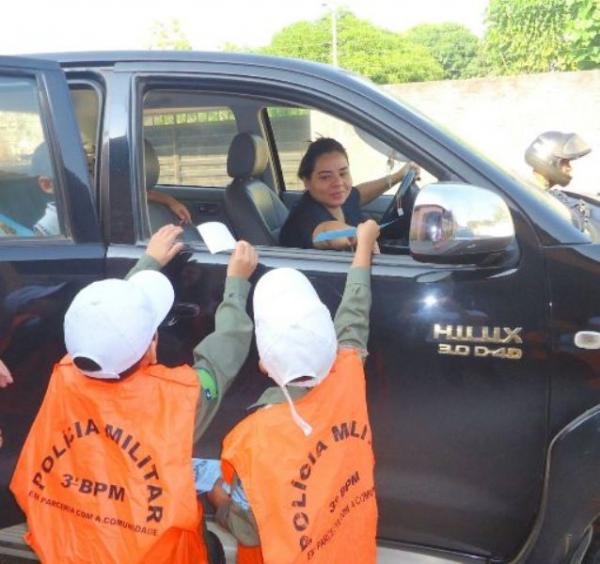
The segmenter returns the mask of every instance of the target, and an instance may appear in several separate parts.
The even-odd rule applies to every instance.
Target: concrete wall
[[[504,77],[391,85],[386,87],[391,93],[451,131],[504,167],[525,176],[531,173],[523,158],[525,149],[538,134],[549,129],[579,133],[592,148],[592,153],[573,163],[573,180],[568,188],[578,191],[595,194],[600,193],[600,70],[562,73],[550,73]]]

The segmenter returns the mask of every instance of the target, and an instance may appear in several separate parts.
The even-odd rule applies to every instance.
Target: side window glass
[[[57,179],[42,122],[42,118],[38,100],[38,87],[34,78],[0,76],[0,238],[47,237],[59,236],[65,231],[61,228],[60,211],[57,207],[56,193],[59,188]]]
[[[231,109],[224,107],[189,107],[182,109],[175,107],[151,107],[146,102],[143,119],[144,129],[143,136],[146,144],[150,144],[158,158],[158,169],[155,183],[168,186],[225,188],[231,181],[227,173],[227,155],[231,141],[238,131],[235,117]],[[176,97],[171,99],[173,103],[177,102]],[[153,185],[146,188],[152,189]]]
[[[309,143],[320,137],[331,137],[341,142],[348,152],[354,186],[384,176],[392,170],[396,170],[407,161],[405,157],[370,135],[335,117],[315,109],[269,107],[267,111],[278,152],[286,190],[304,190],[303,182],[297,177],[298,166]],[[424,185],[436,181],[435,177],[422,169],[420,184]],[[395,186],[386,193],[395,194]]]

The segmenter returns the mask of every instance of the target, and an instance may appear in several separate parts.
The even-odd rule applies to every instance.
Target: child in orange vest
[[[375,562],[377,510],[374,489],[374,462],[367,408],[363,360],[366,353],[371,299],[370,260],[380,228],[373,220],[358,225],[356,253],[346,283],[345,291],[334,322],[309,281],[300,272],[287,268],[270,271],[258,281],[254,295],[254,312],[257,344],[261,367],[279,386],[267,390],[256,404],[260,408],[238,424],[223,441],[222,470],[225,484],[217,483],[209,497],[217,508],[217,520],[238,538],[238,562],[294,563],[299,562]]]
[[[183,229],[168,225],[157,232],[149,242],[146,253],[125,280],[111,279],[91,284],[77,294],[66,313],[64,325],[67,354],[54,368],[46,395],[21,452],[10,487],[27,517],[28,529],[26,540],[44,563],[119,562],[208,562],[207,552],[201,532],[202,510],[196,499],[191,461],[193,444],[216,411],[222,397],[249,352],[253,325],[245,310],[249,286],[248,279],[257,266],[257,252],[247,243],[239,242],[229,261],[223,301],[216,312],[216,330],[194,349],[195,366],[164,367],[156,362],[157,329],[173,305],[174,291],[168,279],[156,270],[168,263],[184,246],[175,240]]]

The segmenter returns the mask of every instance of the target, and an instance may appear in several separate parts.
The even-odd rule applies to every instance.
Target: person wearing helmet
[[[525,160],[532,167],[537,184],[547,189],[557,185],[564,187],[571,182],[571,161],[578,159],[590,153],[591,149],[583,139],[575,133],[565,133],[557,131],[549,131],[541,134],[530,144],[525,153]]]
[[[539,135],[529,146],[525,153],[525,160],[533,168],[535,184],[561,202],[570,212],[572,223],[580,230],[591,236],[593,240],[600,240],[600,214],[595,206],[590,206],[588,200],[571,192],[567,193],[563,189],[572,181],[571,170],[571,161],[578,159],[590,153],[591,149],[583,139],[575,133],[565,133],[557,131],[549,131]]]

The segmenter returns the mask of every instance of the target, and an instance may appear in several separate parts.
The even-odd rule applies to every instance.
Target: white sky
[[[87,50],[142,49],[148,48],[151,35],[150,31],[155,21],[179,20],[185,35],[195,50],[218,50],[226,42],[250,47],[267,45],[275,33],[285,26],[302,19],[314,20],[327,12],[324,0],[96,0],[17,0],[6,5],[3,17],[4,24],[0,38],[0,55],[43,52]],[[420,23],[435,23],[450,21],[462,23],[478,35],[482,34],[487,0],[332,0],[338,4],[346,6],[358,16],[393,31],[401,31]]]

